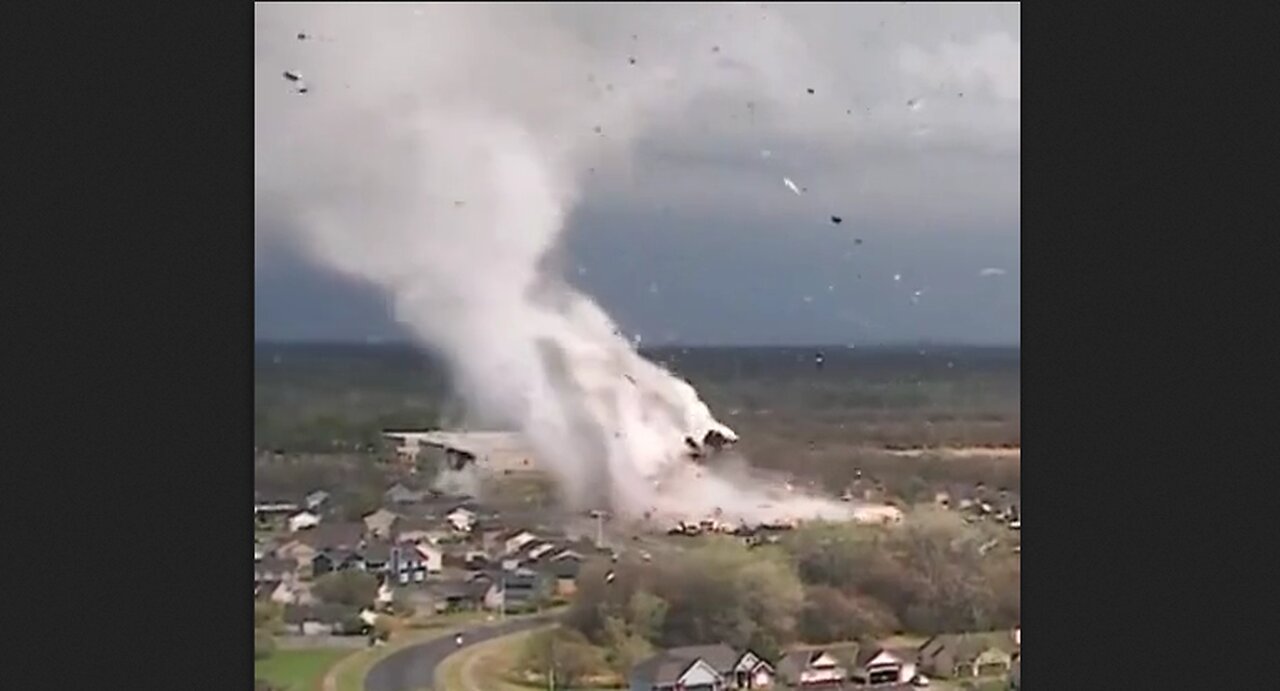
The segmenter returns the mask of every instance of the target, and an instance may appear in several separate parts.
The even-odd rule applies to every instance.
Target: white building
[[[295,532],[317,526],[320,522],[320,517],[307,511],[303,511],[291,516],[288,520],[288,524],[290,531]]]

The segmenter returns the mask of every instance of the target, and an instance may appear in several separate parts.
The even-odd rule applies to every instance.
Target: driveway
[[[364,682],[364,691],[417,691],[433,688],[436,668],[447,656],[460,649],[455,643],[454,635],[450,635],[400,650],[376,664],[369,672]],[[463,648],[494,638],[535,628],[554,620],[553,616],[548,615],[461,630],[464,639]]]

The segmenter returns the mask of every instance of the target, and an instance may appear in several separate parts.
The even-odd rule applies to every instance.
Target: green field
[[[256,661],[254,670],[255,678],[263,679],[292,691],[314,691],[320,689],[321,682],[327,670],[340,660],[354,652],[349,649],[311,649],[309,650],[277,650],[267,659]]]

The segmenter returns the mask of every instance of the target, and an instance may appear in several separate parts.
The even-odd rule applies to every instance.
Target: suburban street
[[[364,686],[365,691],[417,691],[433,688],[436,668],[447,656],[460,649],[455,643],[454,634],[398,651],[380,662],[372,668],[366,678]],[[550,621],[551,616],[512,621],[460,630],[464,635],[463,648],[494,638],[538,627]]]

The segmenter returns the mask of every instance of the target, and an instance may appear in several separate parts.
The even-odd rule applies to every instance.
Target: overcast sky
[[[540,18],[574,33],[582,79],[617,95],[673,52],[659,39],[674,27],[716,26],[706,33],[699,78],[720,74],[739,80],[734,89],[707,90],[677,114],[648,121],[622,157],[605,157],[589,171],[562,247],[566,275],[644,342],[761,344],[932,341],[1010,344],[1020,340],[1020,15],[1018,5],[841,4],[776,6],[755,4],[705,6],[543,6]],[[401,338],[382,294],[320,268],[268,231],[281,220],[259,210],[255,268],[255,325],[258,338],[359,340]],[[343,25],[293,27],[260,11],[255,33],[259,124],[283,105],[266,88],[294,98],[325,98],[323,74],[304,97],[290,92],[280,73],[304,61],[305,51],[342,50]],[[404,8],[403,34],[412,36],[415,21],[431,21],[430,12],[462,10]],[[494,21],[471,38],[481,44],[502,39]],[[558,50],[535,36],[530,53]],[[798,196],[783,183],[784,176],[804,191]],[[680,80],[678,70],[661,78]]]

